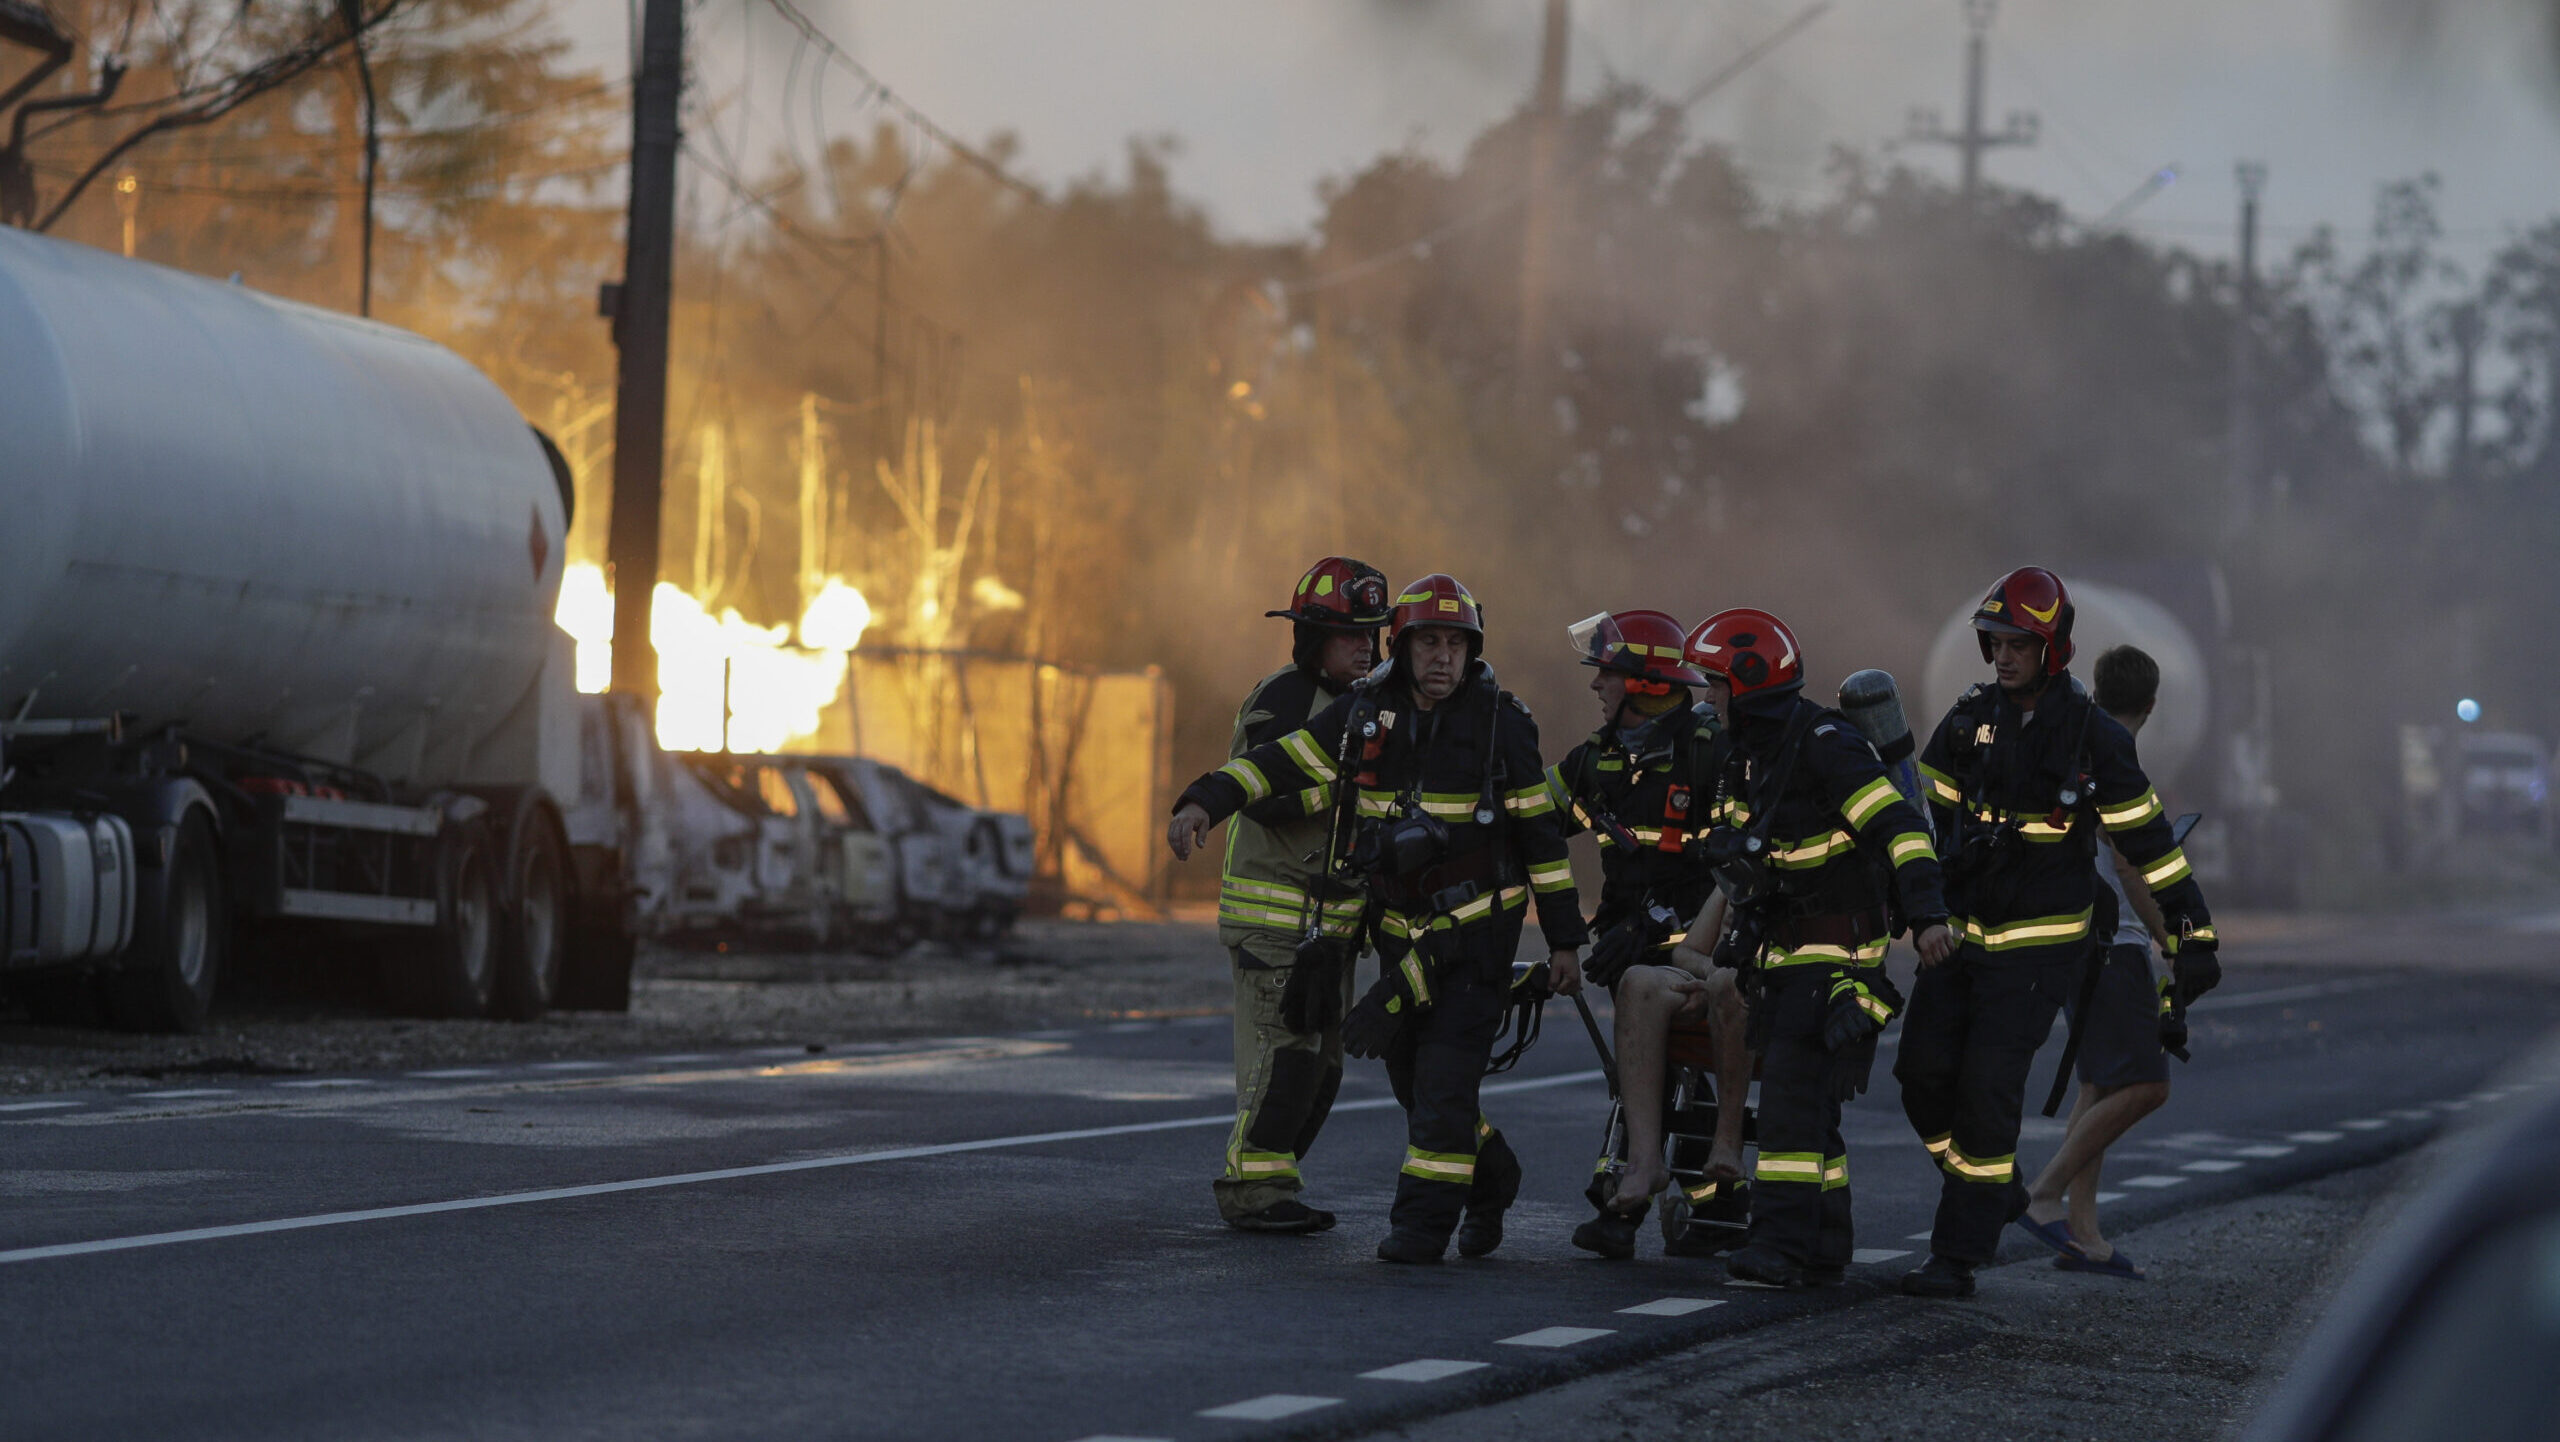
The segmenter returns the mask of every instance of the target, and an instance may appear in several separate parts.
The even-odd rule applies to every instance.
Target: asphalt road
[[[812,1437],[1209,1438],[1350,1434],[1545,1386],[1716,1335],[1828,1310],[1842,1328],[1879,1309],[1924,1305],[1882,1293],[1920,1249],[1937,1183],[1883,1076],[1848,1126],[1862,1253],[1848,1288],[1792,1295],[1724,1286],[1720,1264],[1659,1257],[1604,1263],[1569,1248],[1606,1096],[1569,1010],[1515,1075],[1488,1085],[1487,1109],[1529,1163],[1529,1179],[1499,1255],[1435,1269],[1390,1268],[1372,1260],[1401,1153],[1402,1126],[1375,1065],[1358,1064],[1312,1166],[1312,1199],[1344,1213],[1337,1231],[1309,1239],[1242,1236],[1219,1225],[1208,1195],[1228,1119],[1228,1029],[1221,1017],[941,1041],[173,1085],[151,1093],[67,1093],[0,1103],[0,1427],[7,1438]],[[2198,1061],[2110,1167],[2120,1226],[2385,1156],[2496,1097],[2500,1069],[2560,1022],[2560,983],[2527,978],[2240,967],[2197,1015]],[[2059,1127],[2036,1122],[2021,1152],[2039,1162]]]

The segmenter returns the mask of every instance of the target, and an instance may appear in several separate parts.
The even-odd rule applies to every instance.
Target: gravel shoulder
[[[0,1011],[0,1094],[163,1084],[169,1077],[383,1070],[498,1061],[561,1059],[780,1043],[808,1045],[1038,1029],[1095,1018],[1227,1013],[1232,1002],[1228,968],[1212,924],[1189,921],[1093,923],[1038,919],[985,948],[957,950],[926,943],[892,959],[848,955],[647,950],[639,961],[630,1013],[560,1013],[529,1023],[388,1017],[365,995],[224,1002],[203,1034],[179,1038],[37,1024]]]
[[[2060,1272],[2039,1261],[1985,1271],[1979,1296],[1963,1303],[1929,1303],[1887,1295],[1850,1308],[1754,1331],[1502,1403],[1370,1435],[1423,1442],[1528,1442],[1567,1436],[1589,1442],[1714,1435],[1721,1442],[1800,1442],[1806,1438],[1965,1442],[1987,1437],[2105,1442],[2204,1442],[2233,1435],[2281,1373],[2328,1298],[2445,1142],[2392,1161],[2179,1216],[2120,1238],[2151,1278],[2138,1284]]]

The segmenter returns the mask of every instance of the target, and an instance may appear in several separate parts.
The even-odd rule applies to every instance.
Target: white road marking
[[[2338,1126],[2351,1130],[2366,1131],[2382,1129],[2388,1126],[2388,1121],[2376,1118],[2358,1118],[2341,1121]]]
[[[2190,1009],[2225,1009],[2282,1004],[2397,984],[2401,978],[2380,977],[2376,978],[2357,978],[2276,988],[2233,995],[2209,995],[2191,1004]]]
[[[435,1080],[476,1078],[495,1075],[496,1071],[490,1068],[462,1067],[412,1071],[405,1074],[410,1078]]]
[[[278,1088],[313,1089],[368,1086],[374,1084],[367,1080],[358,1078],[331,1078],[327,1079],[292,1080],[273,1083]]]
[[[2433,1119],[2432,1112],[2420,1109],[2401,1108],[2387,1111],[2386,1116],[2411,1121],[2424,1121]]]
[[[461,1211],[467,1211],[1007,1148],[1206,1127],[1232,1127],[1232,1112],[1137,1123],[914,1146],[513,1193],[329,1213],[0,1251],[0,1264],[22,1262]],[[1482,1085],[1480,1094],[1506,1094],[1600,1081],[1602,1073],[1592,1070]],[[1397,1105],[1392,1096],[1338,1104],[1333,1111],[1374,1110]],[[81,1105],[75,1102],[0,1104],[0,1111]]]
[[[146,1099],[182,1099],[232,1095],[234,1090],[226,1088],[199,1088],[190,1089],[162,1090],[134,1093],[134,1097]]]
[[[2222,1173],[2240,1169],[2246,1164],[2236,1161],[2213,1159],[2201,1159],[2184,1164],[2179,1170],[2191,1172],[2210,1173]]]
[[[1666,1297],[1649,1302],[1618,1309],[1619,1314],[1629,1315],[1675,1317],[1688,1315],[1725,1304],[1722,1300],[1684,1297]]]
[[[1550,1349],[1567,1347],[1600,1337],[1613,1334],[1614,1329],[1607,1329],[1561,1326],[1553,1326],[1498,1340],[1497,1345]]]
[[[1911,1234],[1906,1240],[1926,1242],[1934,1240],[1934,1230]]]
[[[2095,1201],[2100,1204],[2112,1203],[2123,1199],[2127,1194],[2119,1191],[2107,1191],[2103,1190],[2096,1193]]]
[[[0,1112],[21,1112],[76,1107],[84,1104],[77,1101],[35,1101],[0,1104]]]
[[[2192,1179],[2187,1177],[2152,1174],[2125,1179],[2121,1184],[2126,1187],[2153,1189],[2162,1189],[2184,1184]],[[5,1254],[0,1254],[0,1260],[6,1260]]]
[[[591,1060],[565,1060],[531,1064],[529,1069],[539,1071],[578,1071],[607,1069],[611,1063]],[[764,1054],[800,1054],[796,1049],[786,1053],[759,1053]]]
[[[1860,1248],[1853,1251],[1851,1262],[1858,1264],[1877,1264],[1891,1261],[1911,1255],[1910,1251],[1903,1249]]]
[[[2487,1090],[2471,1094],[2469,1100],[2479,1103],[2493,1103],[2500,1100],[2508,1094],[2505,1090]]]
[[[2311,1130],[2286,1134],[2287,1140],[2298,1143],[2313,1144],[2328,1144],[2343,1139],[2343,1133],[2336,1131]]]
[[[1485,1362],[1442,1359],[1419,1359],[1358,1374],[1361,1379],[1410,1383],[1427,1383],[1491,1366]]]
[[[2300,1148],[2288,1145],[2261,1144],[2234,1149],[2232,1155],[2245,1158],[2264,1159],[2276,1158],[2292,1154]]]
[[[1342,1399],[1291,1394],[1270,1394],[1201,1411],[1195,1415],[1206,1418],[1251,1421],[1273,1421],[1338,1404]]]
[[[2442,1101],[2432,1104],[2437,1108],[2449,1112],[2458,1112],[2468,1110],[2472,1104],[2468,1101],[2459,1099]]]

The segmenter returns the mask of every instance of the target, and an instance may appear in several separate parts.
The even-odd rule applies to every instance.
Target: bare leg
[[[1736,1181],[1743,1176],[1742,1135],[1749,1086],[1755,1061],[1747,1046],[1748,1004],[1741,995],[1736,972],[1719,967],[1708,979],[1708,1014],[1715,1039],[1717,1059],[1716,1080],[1719,1105],[1717,1122],[1706,1170],[1709,1177],[1719,1181]]]
[[[2167,1082],[2147,1082],[2112,1088],[2083,1087],[2064,1140],[2030,1190],[2029,1218],[2040,1223],[2067,1217],[2074,1238],[2094,1260],[2105,1260],[2113,1251],[2097,1231],[2095,1193],[2103,1153],[2138,1121],[2165,1103],[2169,1090]],[[2066,1205],[2065,1190],[2073,1193]]]
[[[1631,1211],[1668,1182],[1663,1125],[1666,1038],[1673,1014],[1689,999],[1670,985],[1684,975],[1658,966],[1630,966],[1615,989],[1617,1062],[1627,1137],[1628,1161],[1611,1204],[1614,1209]]]

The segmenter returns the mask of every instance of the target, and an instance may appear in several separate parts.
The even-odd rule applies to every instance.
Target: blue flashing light
[[[2477,700],[2467,697],[2458,701],[2455,708],[2458,718],[2465,723],[2476,723],[2482,715],[2482,707]]]

